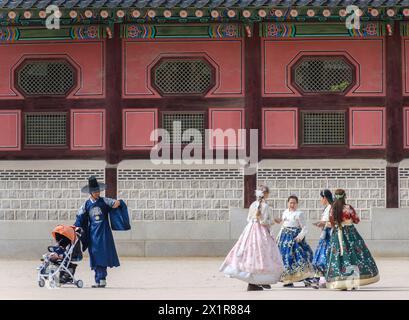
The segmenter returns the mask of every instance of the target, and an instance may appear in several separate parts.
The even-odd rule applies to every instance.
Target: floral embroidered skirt
[[[331,232],[331,228],[326,227],[322,232],[322,236],[319,241],[318,245],[315,251],[312,263],[315,270],[315,276],[318,277],[324,276],[326,272],[327,266],[327,260],[329,252]]]
[[[313,253],[305,238],[300,242],[298,243],[294,240],[301,230],[300,228],[286,228],[284,227],[280,233],[278,245],[283,260],[284,270],[280,281],[286,284],[301,281],[314,276],[314,270],[312,265]]]
[[[246,227],[236,243],[227,256],[220,269],[226,276],[239,279],[248,283],[257,284],[274,284],[279,281],[283,268],[281,257],[278,247],[273,237],[271,236],[269,228],[257,222],[250,222]]]
[[[334,229],[331,236],[327,270],[326,274],[327,288],[334,289],[348,289],[370,284],[379,281],[379,274],[377,266],[373,258],[364,241],[356,229],[354,225],[347,225],[342,227],[340,233],[337,227]]]

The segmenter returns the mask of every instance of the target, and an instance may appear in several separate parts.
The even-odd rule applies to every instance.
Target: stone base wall
[[[29,220],[74,220],[77,212],[79,208],[87,198],[87,195],[80,192],[81,187],[86,185],[89,175],[96,175],[99,181],[104,182],[104,162],[85,165],[85,168],[79,168],[77,161],[74,166],[69,162],[34,162],[26,161],[0,166],[0,220],[18,220],[22,221]]]
[[[320,190],[327,188],[333,191],[338,188],[345,189],[347,196],[347,202],[352,205],[360,216],[362,220],[369,220],[371,209],[386,207],[386,170],[383,164],[378,161],[374,162],[369,161],[358,163],[353,160],[346,160],[341,163],[338,161],[330,161],[318,160],[294,161],[288,160],[280,162],[267,160],[260,163],[260,167],[258,171],[257,181],[258,185],[263,184],[267,185],[270,189],[270,198],[269,202],[274,212],[277,216],[287,208],[287,199],[289,195],[296,195],[299,199],[299,208],[305,212],[307,218],[317,220],[321,215],[323,207],[320,201]]]
[[[409,208],[409,161],[404,160],[406,161],[402,161],[401,165],[399,168],[399,207],[402,208]]]
[[[126,200],[132,215],[132,220],[154,221],[189,221],[193,220],[204,221],[222,220],[226,221],[230,219],[229,214],[231,208],[239,208],[243,206],[244,190],[243,175],[239,169],[221,168],[209,168],[194,169],[168,168],[155,167],[151,168],[118,168],[118,197]],[[132,166],[138,166],[137,162]]]

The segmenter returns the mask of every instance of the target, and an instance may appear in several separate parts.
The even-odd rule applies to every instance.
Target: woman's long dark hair
[[[335,200],[332,205],[332,210],[334,218],[338,225],[341,225],[342,221],[342,215],[345,204],[346,204],[345,199],[346,195],[344,190],[342,189],[337,189],[335,192]]]
[[[325,189],[320,192],[320,196],[327,199],[328,203],[332,205],[332,204],[334,201],[333,196],[331,191],[327,189]]]

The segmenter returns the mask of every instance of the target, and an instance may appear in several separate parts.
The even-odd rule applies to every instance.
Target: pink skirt
[[[284,269],[281,255],[274,239],[270,233],[268,227],[262,225],[257,222],[249,222],[238,240],[225,259],[219,270],[227,276],[239,279],[248,283],[257,284],[274,284],[278,282]]]

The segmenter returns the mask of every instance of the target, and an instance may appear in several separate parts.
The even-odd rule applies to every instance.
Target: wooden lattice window
[[[343,56],[304,56],[292,67],[292,83],[302,94],[344,94],[348,92],[355,83],[355,67]]]
[[[178,141],[183,144],[193,143],[198,144],[203,144],[204,137],[205,131],[205,118],[203,113],[163,113],[162,120],[162,128],[167,130],[169,135],[170,141],[163,141],[169,143],[177,143]],[[197,129],[193,132],[192,130],[192,135],[189,140],[187,139],[183,139],[183,133],[189,129]],[[178,139],[174,142],[174,136]]]
[[[25,146],[67,146],[67,115],[64,113],[26,113],[24,117],[25,139]]]
[[[203,96],[213,88],[215,84],[215,72],[213,67],[203,58],[164,58],[159,61],[152,70],[152,85],[162,96],[183,95]]]
[[[25,96],[67,96],[76,85],[76,72],[72,65],[66,60],[44,59],[27,59],[16,70],[16,88]]]
[[[302,112],[302,122],[303,144],[306,145],[345,145],[346,133],[345,112]]]

